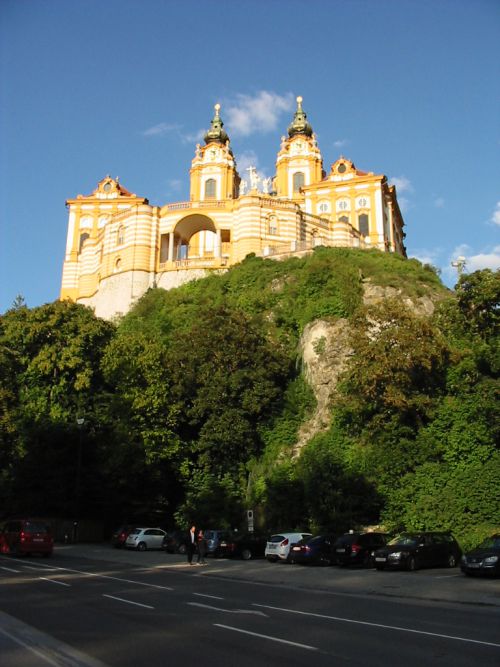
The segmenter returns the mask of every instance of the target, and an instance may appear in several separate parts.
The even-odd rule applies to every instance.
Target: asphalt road
[[[433,665],[448,667],[500,665],[500,581],[466,578],[454,570],[423,570],[415,573],[292,566],[278,563],[209,560],[208,566],[188,566],[182,557],[150,552],[140,553],[115,550],[105,545],[74,545],[58,548],[51,559],[0,557],[0,666],[5,667],[105,667],[200,665],[206,667],[288,665],[355,665],[386,666],[400,663],[410,667]]]

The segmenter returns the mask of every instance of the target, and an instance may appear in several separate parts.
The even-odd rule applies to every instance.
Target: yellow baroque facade
[[[249,179],[240,178],[218,104],[203,146],[197,145],[190,172],[190,200],[157,206],[125,189],[117,179],[106,176],[89,196],[80,195],[66,202],[69,210],[68,232],[62,279],[61,297],[94,307],[97,316],[109,319],[125,313],[150,287],[172,288],[212,271],[222,271],[244,259],[250,253],[276,259],[310,251],[319,245],[378,249],[406,256],[402,219],[394,186],[389,185],[385,176],[357,170],[351,161],[342,157],[333,163],[328,174],[323,170],[323,160],[313,131],[302,108],[302,98],[298,97],[296,112],[277,154],[275,178],[261,179],[254,168],[248,168]]]

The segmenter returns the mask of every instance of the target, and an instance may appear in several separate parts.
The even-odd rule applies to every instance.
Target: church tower
[[[217,201],[237,198],[240,178],[237,172],[234,156],[230,147],[229,137],[224,129],[224,124],[219,114],[220,105],[216,103],[214,117],[211,122],[211,127],[204,136],[205,146],[197,145],[195,154],[190,172],[190,201]]]
[[[277,157],[276,168],[275,189],[277,197],[296,201],[300,203],[304,198],[301,188],[321,181],[323,177],[322,158],[312,128],[302,107],[302,97],[298,96],[297,101],[297,108],[292,122],[288,128],[288,138],[282,137],[281,147]]]

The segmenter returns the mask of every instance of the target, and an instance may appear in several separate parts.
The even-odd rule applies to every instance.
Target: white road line
[[[44,577],[39,577],[39,579],[46,581],[63,586],[70,587],[71,587],[71,585],[67,583]]]
[[[258,615],[266,617],[268,615],[260,611],[245,609],[226,609],[200,603],[194,602],[187,602],[186,604],[214,611],[236,614],[249,614]]]
[[[198,593],[194,592],[193,595],[205,598],[215,599],[220,600],[224,600],[224,598],[222,597],[211,595]]]
[[[108,579],[121,582],[134,584],[147,587],[163,590],[173,591],[174,589],[170,587],[132,580],[102,574],[83,571],[78,570],[70,568],[61,567],[53,566],[53,567],[44,568],[52,571],[76,573],[90,577],[94,577],[99,578]],[[32,569],[38,569],[36,568],[29,568]]]
[[[396,626],[387,625],[353,619],[326,615],[311,612],[307,612],[253,603],[251,603],[255,606],[278,611],[300,615],[355,624],[385,629],[424,635],[471,643],[500,648],[500,644],[467,638],[431,632]]]
[[[152,606],[139,603],[121,598],[114,596],[106,594],[103,594],[103,597],[111,598],[111,599],[137,606],[150,609],[154,609],[154,607]]]
[[[273,641],[313,651],[317,651],[319,648],[311,646],[275,637],[253,632],[230,626],[215,623],[214,626],[248,635]]]
[[[2,566],[1,569],[4,570],[14,573],[18,573],[22,572],[20,570],[16,570],[11,568],[5,567]]]

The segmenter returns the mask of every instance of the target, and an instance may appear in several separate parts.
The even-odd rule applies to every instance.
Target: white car
[[[307,539],[313,536],[311,533],[294,532],[292,533],[284,533],[272,535],[265,548],[265,556],[269,561],[274,562],[287,559],[291,546],[303,539]]]
[[[133,548],[142,551],[149,549],[161,549],[164,537],[166,536],[166,532],[159,528],[134,528],[129,534],[125,542],[125,546],[128,548]]]

